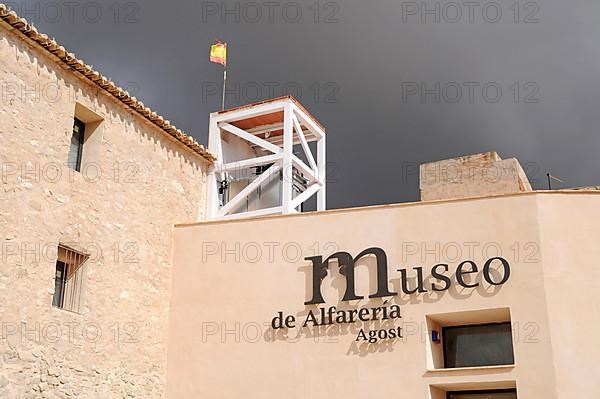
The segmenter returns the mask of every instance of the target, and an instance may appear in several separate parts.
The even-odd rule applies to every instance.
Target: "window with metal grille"
[[[90,256],[66,247],[59,244],[58,251],[58,256],[55,269],[55,279],[54,283],[55,287],[52,303],[54,307],[78,313],[81,313],[83,294],[83,288],[85,264]]]
[[[80,172],[81,170],[82,157],[85,134],[85,124],[81,121],[75,117],[74,121],[73,130],[70,145],[67,162],[70,168]]]
[[[450,392],[447,393],[447,399],[517,399],[517,394],[515,389],[509,389],[505,390],[499,390],[477,391],[472,391]]]

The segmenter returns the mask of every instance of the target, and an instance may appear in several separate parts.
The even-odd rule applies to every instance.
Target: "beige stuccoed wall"
[[[597,343],[596,334],[600,317],[600,306],[597,296],[600,279],[600,246],[598,242],[600,235],[600,208],[598,204],[598,195],[583,195],[566,194],[540,198],[538,207],[542,244],[542,255],[545,266],[544,273],[544,282],[548,306],[547,313],[552,326],[551,337],[558,391],[564,398],[596,397],[600,391],[600,384],[597,378],[598,366],[592,361],[600,358],[600,347]]]
[[[205,163],[200,157],[116,100],[59,65],[45,53],[29,45],[2,25],[0,29],[0,83],[3,90],[0,111],[0,158],[2,169],[0,188],[0,299],[0,398],[70,397],[85,398],[139,397],[138,398],[164,397],[168,310],[171,269],[171,235],[174,223],[197,220],[198,210],[204,208]],[[87,249],[93,257],[88,263],[82,315],[51,308],[56,257],[56,245],[60,242]],[[73,173],[65,166],[77,102],[103,118],[84,150],[84,174]]]
[[[596,275],[596,216],[600,203],[600,196],[588,193],[568,194],[529,193],[491,198],[397,205],[238,221],[193,224],[176,226],[166,397],[246,398],[293,398],[366,397],[443,398],[445,389],[517,387],[520,398],[561,398],[594,397],[599,392],[597,353],[591,335],[596,330],[597,306],[591,303],[595,291],[586,276]],[[311,329],[303,329],[301,338],[287,343],[279,334],[273,343],[269,322],[279,311],[296,316],[302,322],[309,308],[303,305],[311,293],[306,256],[327,255],[338,249],[354,255],[371,246],[381,247],[387,252],[391,286],[398,292],[400,269],[423,266],[426,276],[435,263],[449,263],[452,273],[461,260],[474,259],[481,270],[485,259],[497,255],[497,249],[510,262],[512,275],[507,283],[496,289],[486,284],[476,289],[457,288],[454,275],[452,288],[442,294],[431,293],[396,297],[391,301],[401,305],[403,319],[393,324],[404,327],[405,339],[368,344],[355,342],[359,326],[329,327],[316,342]],[[513,322],[515,366],[464,370],[433,370],[428,338],[422,327],[428,315],[441,320],[445,313],[508,308]],[[380,299],[348,304],[340,303],[344,282],[333,265],[322,286],[327,307],[352,308],[381,303]],[[363,296],[375,290],[369,288],[369,260],[357,267],[358,293]],[[569,293],[559,290],[569,277]],[[574,228],[577,232],[557,245]],[[256,337],[256,326],[261,325],[261,336]],[[457,257],[456,244],[462,253]]]

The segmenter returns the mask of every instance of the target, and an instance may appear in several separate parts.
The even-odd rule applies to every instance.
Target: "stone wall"
[[[533,191],[526,175],[517,159],[513,158],[504,160],[494,151],[422,164],[420,168],[420,192],[422,201],[452,199],[496,195],[508,194],[529,191]]]
[[[27,41],[0,22],[0,156],[1,168],[0,201],[0,398],[115,398],[128,397],[149,398],[164,397],[167,328],[171,274],[171,248],[173,223],[194,221],[203,216],[207,164],[200,156],[168,136],[158,128]],[[58,243],[86,252],[91,257],[84,267],[83,300],[80,314],[52,308]],[[82,118],[102,118],[89,125],[95,129],[84,145],[82,173],[72,171],[66,165],[75,112]]]

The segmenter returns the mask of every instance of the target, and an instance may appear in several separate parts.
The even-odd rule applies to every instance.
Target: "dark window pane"
[[[514,362],[511,326],[510,323],[500,323],[498,324],[475,325],[455,327],[447,327],[443,329],[444,357],[446,368],[467,367],[500,365],[513,364]]]
[[[516,390],[512,389],[513,390],[500,390],[488,391],[454,392],[448,393],[447,398],[450,399],[517,399]]]
[[[73,132],[72,136],[67,160],[69,167],[77,171],[81,171],[81,162],[84,139],[85,130],[85,126],[82,122],[77,119],[74,120]]]
[[[55,277],[55,289],[52,303],[54,307],[62,308],[63,306],[65,289],[66,285],[67,271],[67,267],[65,263],[58,260],[56,264]]]

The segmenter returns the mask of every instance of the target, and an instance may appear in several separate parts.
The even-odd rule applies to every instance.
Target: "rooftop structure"
[[[533,191],[524,170],[516,158],[503,159],[494,151],[482,153],[458,157],[450,159],[425,163],[420,166],[420,185],[421,201],[448,199],[476,197]]]
[[[208,208],[207,219],[220,219],[300,212],[304,203],[312,197],[317,195],[317,210],[326,210],[326,184],[325,179],[326,151],[325,147],[326,141],[325,128],[291,95],[211,114],[209,125],[209,150],[217,156],[209,175]],[[308,145],[316,141],[316,154]],[[299,152],[294,153],[294,146],[298,146]]]

